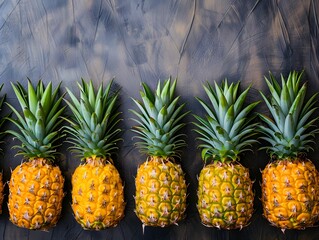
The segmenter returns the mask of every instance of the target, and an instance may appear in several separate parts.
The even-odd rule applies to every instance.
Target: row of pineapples
[[[196,98],[207,114],[203,116],[195,115],[194,127],[199,136],[201,154],[205,164],[199,176],[197,208],[203,225],[226,229],[242,228],[248,224],[253,213],[254,195],[248,169],[239,163],[242,152],[252,150],[252,144],[257,142],[256,132],[262,133],[261,139],[272,160],[262,172],[262,198],[264,215],[273,225],[283,229],[302,229],[315,224],[319,215],[319,175],[313,163],[306,158],[305,153],[310,150],[318,129],[314,126],[318,118],[314,117],[316,93],[306,102],[306,85],[301,83],[302,73],[291,72],[287,78],[281,77],[280,85],[272,75],[265,79],[270,91],[270,98],[260,93],[272,116],[258,114],[264,124],[260,125],[254,116],[253,110],[259,102],[247,104],[246,99],[250,86],[239,94],[239,83],[228,83],[226,79],[220,85],[216,83],[203,85],[209,101]],[[92,82],[78,83],[80,93],[78,98],[67,88],[69,100],[58,95],[59,87],[53,89],[51,82],[46,86],[40,81],[34,88],[30,80],[26,89],[19,83],[11,85],[20,104],[21,110],[7,103],[16,117],[8,116],[2,119],[0,125],[6,118],[16,125],[18,131],[10,130],[5,131],[21,141],[21,145],[15,146],[20,154],[29,159],[13,170],[10,180],[8,206],[11,221],[19,227],[45,230],[55,225],[59,218],[62,206],[64,178],[58,166],[54,164],[62,135],[68,134],[68,140],[72,145],[72,150],[82,158],[83,162],[75,171],[72,177],[72,207],[75,218],[84,229],[98,230],[117,225],[123,217],[125,205],[123,186],[119,173],[113,164],[112,155],[117,149],[120,115],[117,106],[119,91],[111,91],[113,81],[95,90]],[[138,109],[130,111],[137,117],[133,119],[137,124],[133,129],[138,139],[137,146],[149,157],[138,169],[136,179],[135,211],[144,226],[164,226],[175,224],[185,216],[187,191],[187,186],[181,166],[176,161],[185,145],[184,137],[181,131],[185,124],[181,120],[189,113],[184,111],[185,104],[179,104],[180,96],[175,97],[176,80],[167,79],[162,85],[160,81],[154,91],[146,84],[142,82],[141,100],[133,99]],[[64,117],[65,106],[60,106],[64,98],[72,114],[71,118]],[[66,120],[69,124],[61,131],[61,123]],[[0,189],[2,193],[3,186],[1,181]]]

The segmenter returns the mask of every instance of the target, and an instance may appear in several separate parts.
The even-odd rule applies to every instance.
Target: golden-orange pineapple
[[[118,92],[110,93],[113,80],[104,88],[101,84],[96,93],[91,80],[88,84],[82,79],[82,85],[78,84],[80,91],[80,101],[68,88],[67,90],[71,98],[72,103],[66,100],[73,113],[74,119],[68,121],[72,124],[66,127],[66,131],[71,135],[70,141],[74,144],[73,149],[78,155],[82,157],[83,163],[76,168],[72,176],[72,207],[75,218],[81,225],[84,229],[93,230],[100,230],[117,225],[124,216],[125,203],[124,198],[123,184],[119,173],[113,164],[111,154],[119,148],[115,145],[120,139],[115,137],[121,130],[115,126],[119,123],[117,108]]]
[[[63,189],[64,179],[58,166],[54,166],[45,159],[43,158],[36,158],[32,160],[24,163],[14,169],[9,184],[10,191],[8,207],[10,212],[10,220],[18,226],[30,229],[37,229],[46,230],[55,225],[58,221],[62,207],[62,201],[64,194]]]
[[[319,220],[319,174],[314,165],[311,161],[307,159],[305,153],[312,148],[308,144],[313,143],[313,139],[318,130],[313,128],[315,122],[319,118],[310,118],[316,109],[314,106],[317,94],[314,94],[307,102],[305,99],[307,89],[306,84],[301,85],[301,80],[302,74],[294,71],[289,74],[287,79],[281,76],[281,87],[272,74],[270,74],[270,79],[266,78],[266,82],[269,88],[271,95],[269,99],[261,92],[263,98],[268,107],[273,119],[261,114],[260,115],[261,119],[265,122],[266,126],[261,126],[261,131],[264,135],[262,138],[268,142],[269,146],[264,147],[268,151],[271,156],[271,161],[262,172],[262,197],[264,216],[268,219],[271,224],[280,228],[284,231],[286,229],[303,229],[314,225]]]
[[[64,178],[59,167],[54,165],[55,158],[58,153],[56,150],[58,144],[55,142],[62,137],[59,126],[63,120],[60,117],[64,110],[61,106],[62,97],[58,97],[59,86],[53,91],[51,82],[45,87],[42,81],[39,81],[35,89],[29,80],[27,90],[19,83],[11,84],[22,109],[22,113],[19,113],[17,109],[8,103],[8,105],[17,117],[17,120],[11,117],[7,118],[18,127],[18,131],[12,130],[6,130],[23,143],[14,147],[19,149],[18,154],[22,155],[27,159],[12,171],[9,186],[9,196],[8,207],[11,222],[20,227],[31,229],[47,230],[57,224],[62,208],[62,202],[64,195],[63,189],[64,185]]]

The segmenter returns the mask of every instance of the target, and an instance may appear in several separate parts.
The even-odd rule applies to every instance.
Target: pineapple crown
[[[111,94],[111,90],[113,79],[104,88],[102,83],[99,87],[97,91],[95,91],[92,81],[87,82],[82,78],[82,85],[78,82],[78,86],[80,90],[80,99],[77,99],[73,93],[68,88],[66,89],[72,101],[65,100],[73,113],[73,120],[67,119],[71,126],[65,126],[65,131],[73,137],[68,138],[69,142],[73,144],[71,148],[73,152],[77,153],[84,160],[88,158],[95,157],[103,158],[110,157],[113,152],[119,148],[116,145],[120,138],[117,138],[117,134],[122,130],[116,127],[120,120],[118,117],[120,113],[116,111],[117,107],[116,103],[119,96],[119,90]]]
[[[142,141],[136,142],[142,153],[146,153],[150,156],[156,156],[165,158],[174,157],[180,157],[181,152],[180,149],[186,145],[185,141],[181,138],[184,135],[176,133],[184,127],[185,123],[180,123],[181,119],[186,116],[189,112],[182,113],[185,104],[177,105],[180,98],[180,96],[174,98],[174,93],[176,88],[177,78],[173,82],[170,78],[164,81],[163,88],[160,81],[158,81],[156,92],[155,90],[154,93],[146,83],[142,83],[143,91],[139,91],[142,101],[132,99],[139,109],[141,111],[129,110],[138,117],[133,120],[140,125],[134,127],[132,131],[138,134],[137,138],[138,138]]]
[[[193,122],[196,127],[195,131],[202,137],[198,137],[203,143],[198,146],[202,149],[202,157],[205,162],[209,159],[218,162],[226,162],[239,160],[239,154],[250,149],[252,144],[256,142],[256,140],[251,138],[256,134],[255,128],[258,123],[251,123],[253,116],[248,116],[251,111],[259,102],[252,103],[245,107],[244,105],[245,100],[250,88],[250,86],[238,96],[237,95],[240,82],[228,84],[227,79],[225,79],[219,86],[215,81],[214,87],[207,83],[207,86],[203,85],[205,91],[210,101],[210,104],[197,97],[197,99],[205,110],[207,114],[205,118],[195,115],[194,116],[198,122]]]
[[[7,102],[7,104],[11,109],[18,119],[7,117],[7,119],[17,126],[19,131],[7,130],[6,132],[14,136],[21,141],[22,145],[13,146],[19,150],[17,154],[30,159],[39,158],[44,158],[50,161],[53,161],[58,153],[56,152],[57,144],[55,144],[57,140],[64,136],[60,134],[59,127],[63,119],[59,117],[63,114],[65,107],[60,106],[63,96],[58,97],[58,93],[61,82],[57,88],[53,90],[51,81],[46,87],[40,79],[34,89],[30,79],[28,79],[28,86],[26,90],[19,82],[17,84],[11,83],[12,87],[22,109],[22,113],[19,113],[17,109]]]
[[[318,117],[310,118],[317,108],[314,106],[317,93],[311,96],[309,100],[305,101],[307,87],[305,83],[301,85],[301,79],[303,72],[291,71],[286,80],[282,74],[281,77],[281,87],[271,72],[269,75],[269,79],[265,77],[266,82],[270,91],[270,96],[268,99],[260,90],[260,93],[266,104],[273,118],[272,119],[263,114],[258,114],[266,126],[260,126],[260,131],[265,135],[261,138],[268,142],[270,146],[263,147],[260,149],[265,149],[269,152],[271,156],[278,159],[293,158],[297,157],[301,154],[313,150],[310,144],[314,143],[313,139],[319,130],[317,129],[310,131]]]

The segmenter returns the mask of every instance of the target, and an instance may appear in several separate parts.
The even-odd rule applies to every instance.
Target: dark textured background
[[[318,44],[319,26],[318,22],[319,2],[315,0],[159,0],[140,1],[133,0],[0,0],[0,83],[5,83],[4,91],[8,93],[8,100],[11,104],[18,105],[9,82],[21,81],[25,86],[28,76],[35,82],[41,78],[45,82],[52,81],[56,84],[62,80],[62,92],[66,86],[78,93],[75,82],[82,78],[91,79],[97,84],[115,77],[117,86],[121,88],[121,103],[123,135],[124,141],[121,146],[116,164],[125,183],[125,193],[127,203],[126,216],[117,227],[98,232],[85,231],[74,221],[70,205],[70,176],[80,161],[67,152],[67,143],[60,149],[64,155],[60,166],[66,178],[66,195],[62,216],[57,226],[48,232],[30,231],[16,227],[8,219],[8,211],[5,203],[4,212],[0,217],[0,239],[12,240],[17,239],[58,239],[79,240],[94,239],[117,240],[163,239],[180,240],[192,239],[200,240],[217,239],[224,240],[295,239],[302,240],[319,240],[319,228],[315,227],[302,231],[288,231],[284,234],[278,229],[270,226],[262,216],[260,199],[260,170],[268,163],[268,158],[264,152],[257,151],[244,155],[241,163],[250,168],[252,178],[256,180],[254,185],[256,194],[255,213],[249,226],[241,230],[223,231],[202,226],[195,206],[196,200],[197,176],[203,165],[194,140],[195,136],[190,123],[186,128],[188,147],[183,153],[182,164],[189,186],[187,218],[178,225],[166,228],[146,228],[143,236],[141,224],[134,213],[134,178],[137,167],[146,159],[134,147],[130,129],[134,123],[129,118],[133,116],[126,110],[135,107],[129,97],[139,98],[140,81],[144,81],[154,87],[158,79],[163,80],[169,76],[178,77],[177,92],[187,104],[186,109],[198,114],[204,113],[193,96],[206,97],[201,86],[205,81],[221,80],[226,77],[231,81],[241,80],[244,88],[253,82],[253,88],[249,96],[249,101],[260,99],[259,90],[267,90],[263,78],[270,69],[277,77],[281,73],[287,74],[292,69],[300,70],[305,69],[305,80],[309,81],[310,92],[319,91],[319,48]],[[7,137],[0,166],[3,170],[5,182],[10,179],[10,168],[15,168],[21,161],[21,157],[14,157],[15,152],[11,148],[14,143],[11,137]],[[319,149],[315,147],[315,151],[308,156],[318,163]],[[267,111],[262,103],[257,110],[262,112]],[[185,120],[190,122],[194,120],[190,114]]]

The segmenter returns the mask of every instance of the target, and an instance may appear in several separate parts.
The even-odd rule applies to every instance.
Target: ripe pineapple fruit
[[[184,104],[178,106],[177,104],[180,97],[174,97],[176,85],[176,80],[167,79],[162,88],[159,80],[156,91],[153,92],[146,83],[142,83],[143,91],[139,92],[143,101],[133,100],[139,108],[140,112],[130,110],[138,117],[134,120],[139,124],[133,130],[141,141],[137,143],[142,153],[146,153],[148,156],[147,160],[138,169],[135,181],[136,185],[136,193],[135,197],[136,207],[135,211],[144,226],[159,226],[163,227],[174,224],[183,219],[186,208],[186,196],[187,188],[181,166],[175,163],[174,157],[180,157],[180,148],[185,146],[185,141],[179,137],[183,134],[176,134],[185,124],[179,122],[187,113],[182,113]]]
[[[64,179],[58,166],[54,166],[54,161],[57,154],[56,149],[58,145],[57,141],[62,137],[59,130],[59,126],[63,120],[60,117],[64,111],[64,107],[59,106],[63,98],[58,96],[59,86],[53,91],[51,82],[45,87],[42,81],[39,81],[35,89],[29,79],[27,90],[20,83],[12,84],[13,89],[22,109],[21,115],[16,108],[9,104],[8,105],[17,117],[17,119],[10,117],[8,119],[15,124],[18,130],[8,130],[7,133],[11,134],[17,138],[23,144],[15,146],[19,150],[18,154],[22,155],[28,160],[17,167],[12,172],[9,184],[9,195],[8,206],[11,222],[20,227],[31,229],[35,229],[46,230],[56,225],[60,215],[62,207],[63,191]]]
[[[3,194],[4,188],[3,179],[3,175],[1,171],[0,173],[0,215],[2,212],[2,205],[4,196]],[[0,110],[2,110],[2,107],[5,100],[6,95],[4,95],[4,96],[0,98]],[[4,116],[3,118],[1,118],[0,123],[0,127],[1,129],[4,123],[6,118]],[[0,138],[2,138],[4,133],[2,131],[0,134]],[[0,93],[4,85],[3,83],[0,87]],[[0,151],[2,154],[2,150],[0,147]],[[0,142],[0,143],[4,143],[2,142]],[[8,117],[7,115],[6,117]]]
[[[73,150],[81,156],[84,163],[78,167],[76,169],[72,176],[72,207],[75,218],[81,225],[84,229],[94,230],[98,230],[117,225],[124,216],[124,210],[125,206],[122,180],[112,161],[111,154],[119,148],[115,145],[120,139],[115,137],[121,130],[115,127],[119,121],[118,117],[120,113],[116,111],[116,102],[118,99],[118,91],[112,95],[110,92],[113,80],[104,88],[101,84],[96,93],[91,80],[88,84],[82,79],[82,86],[78,84],[80,91],[80,100],[78,100],[68,88],[67,91],[71,98],[72,103],[66,100],[73,113],[74,120],[68,120],[72,125],[66,126],[66,130],[71,136],[70,141],[73,145]]]
[[[302,229],[306,227],[313,226],[318,219],[319,213],[319,174],[312,162],[306,158],[305,153],[311,149],[309,144],[314,142],[313,138],[318,129],[313,129],[313,124],[319,118],[310,118],[316,109],[314,106],[317,94],[315,94],[306,102],[305,97],[307,88],[305,83],[301,86],[302,71],[301,73],[294,71],[289,74],[287,79],[281,76],[281,87],[272,74],[270,74],[270,79],[265,78],[271,94],[269,99],[261,91],[261,94],[273,118],[273,120],[262,114],[260,114],[261,119],[265,122],[266,126],[261,126],[261,131],[264,135],[262,138],[268,142],[269,146],[264,147],[270,155],[272,160],[265,168],[262,172],[262,197],[264,216],[268,219],[271,224],[280,228],[284,231],[286,229]]]
[[[251,144],[257,141],[251,138],[255,135],[256,123],[251,123],[252,117],[248,115],[259,102],[255,102],[244,107],[244,103],[250,87],[238,96],[237,95],[240,82],[229,84],[226,79],[220,86],[215,82],[215,89],[209,83],[204,88],[210,100],[210,104],[197,97],[197,99],[206,111],[206,119],[194,114],[194,116],[198,121],[194,123],[197,128],[195,130],[201,137],[197,138],[203,142],[199,146],[202,150],[202,157],[205,162],[210,161],[202,170],[199,175],[198,198],[198,202],[197,206],[202,223],[206,226],[224,229],[230,229],[241,228],[248,224],[253,212],[253,206],[254,194],[252,190],[252,182],[249,176],[249,170],[239,163],[241,153],[251,149]]]

